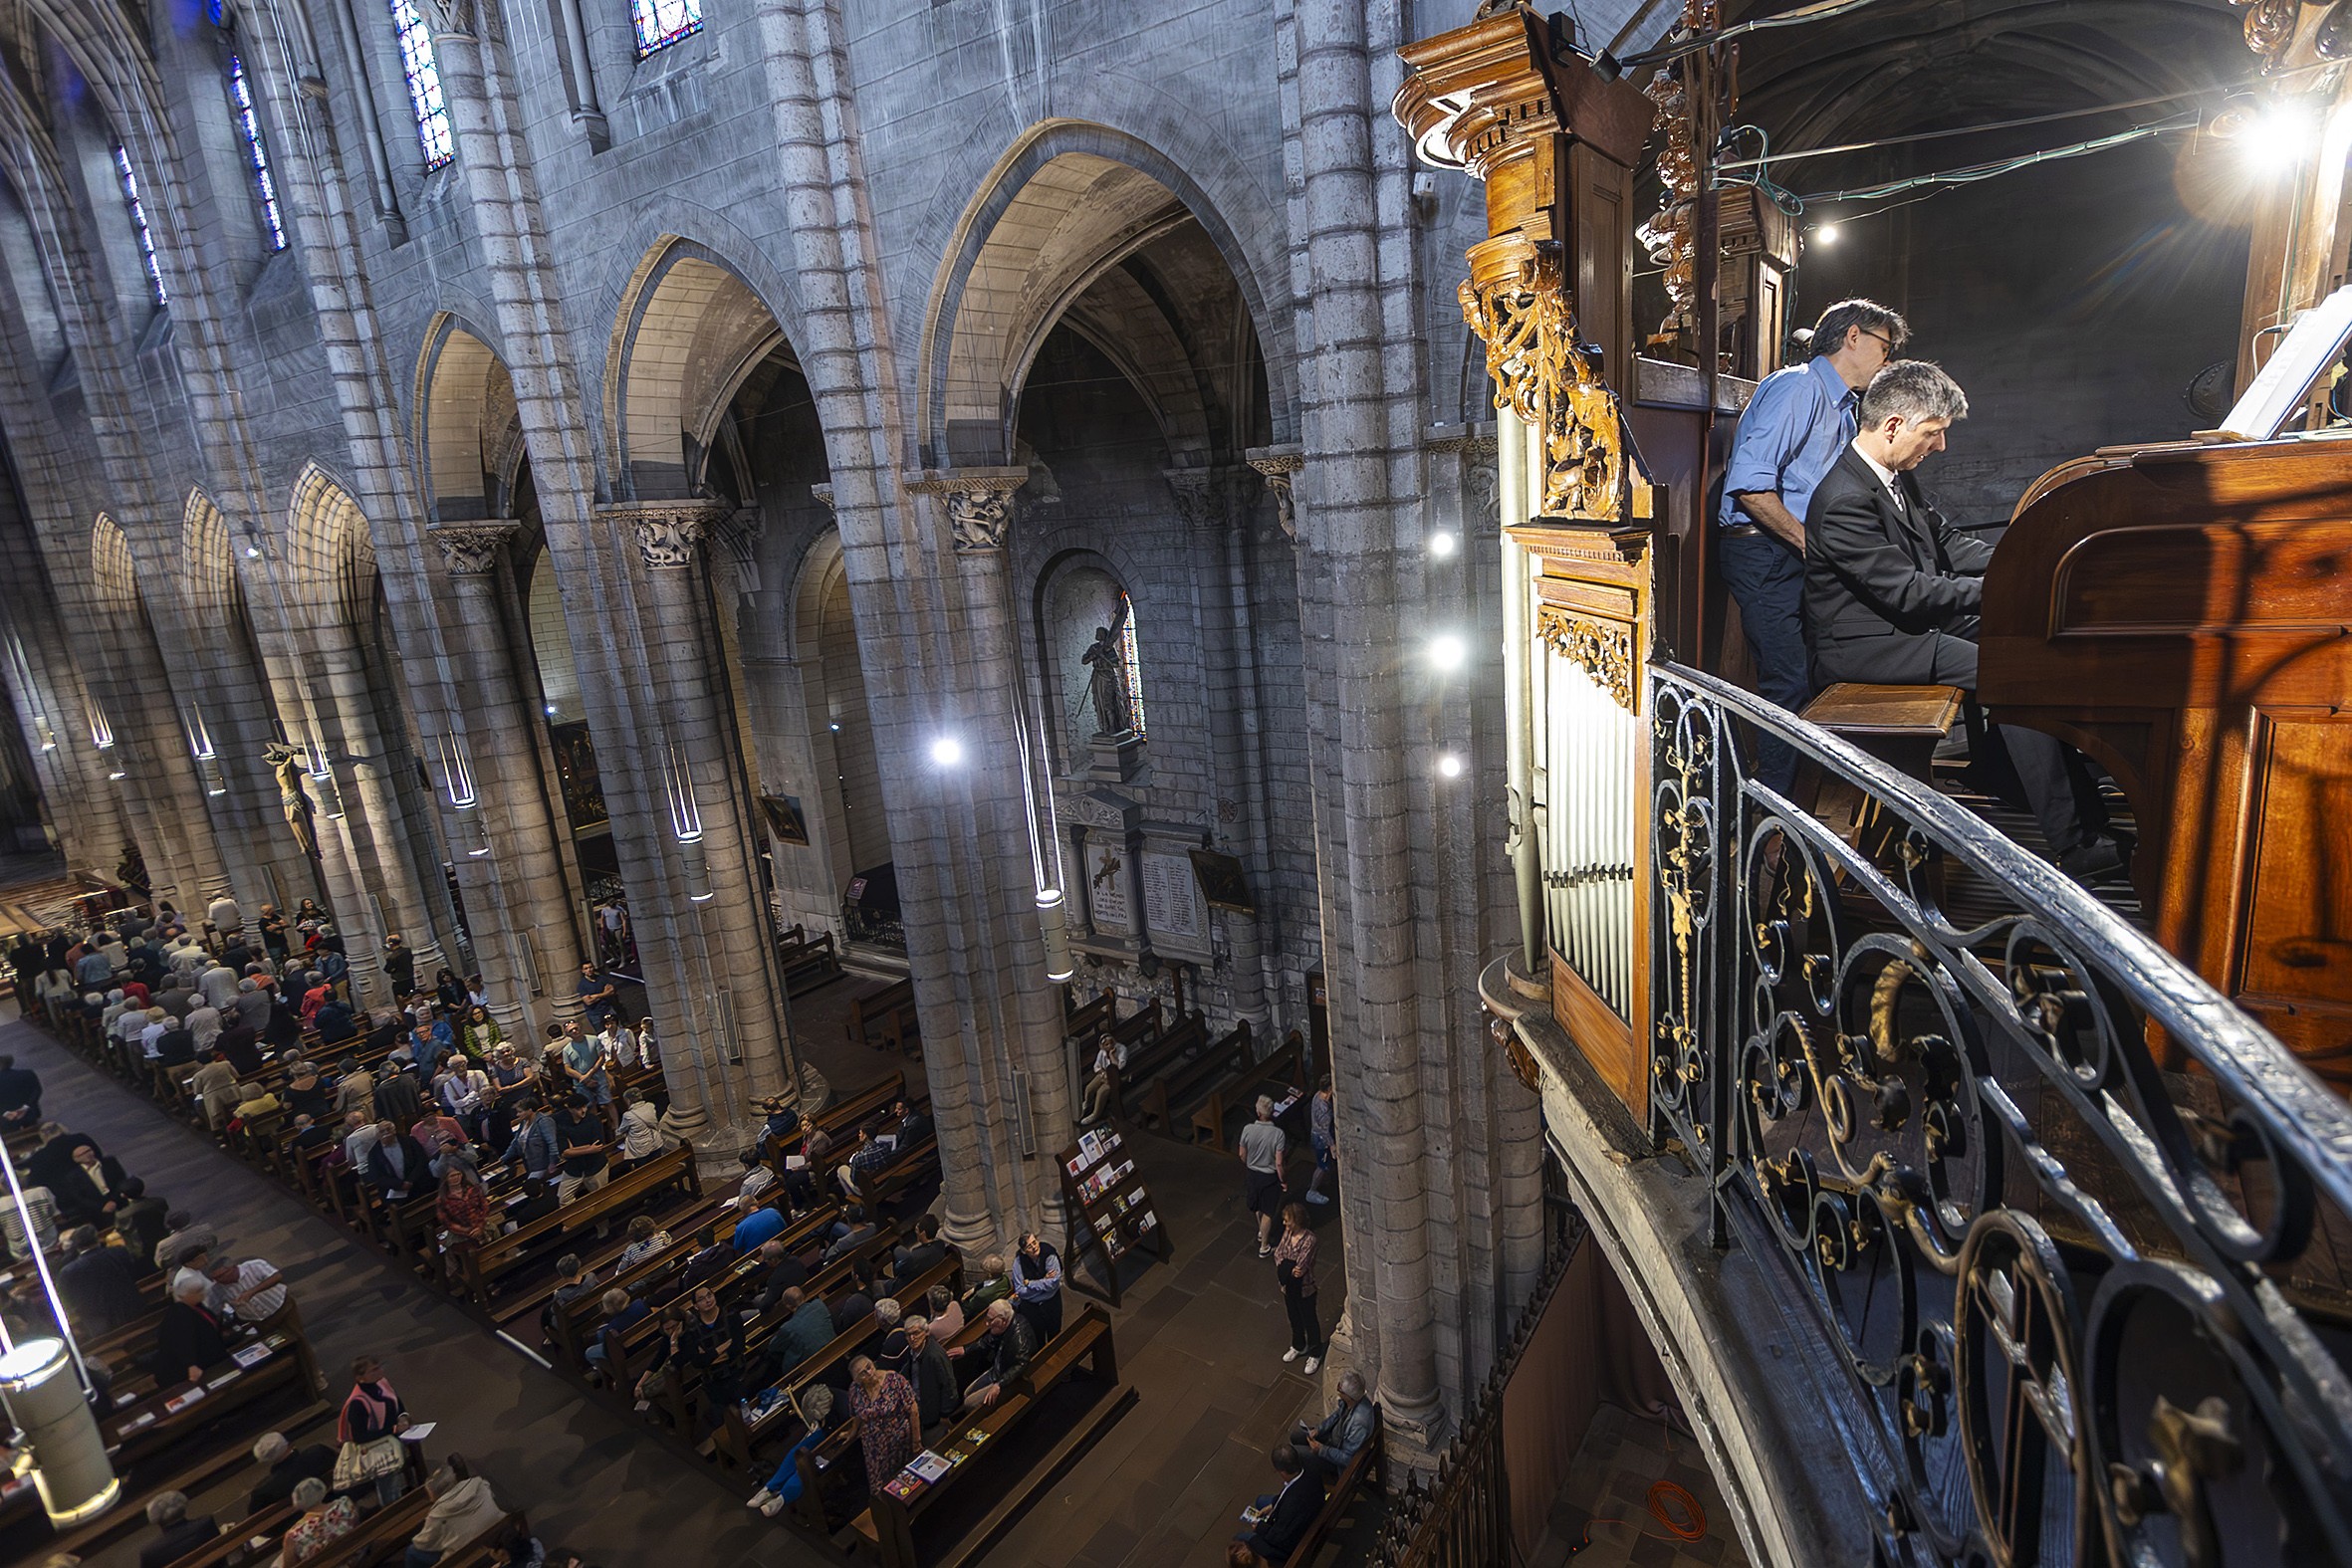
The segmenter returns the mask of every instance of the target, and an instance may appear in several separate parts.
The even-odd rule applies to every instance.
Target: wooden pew
[[[959,1414],[940,1452],[947,1458],[968,1452],[972,1457],[906,1499],[879,1491],[846,1532],[853,1550],[886,1568],[965,1568],[1001,1540],[1017,1518],[1135,1401],[1134,1391],[1119,1384],[1109,1317],[1099,1304],[1091,1304],[1041,1350],[1016,1384],[988,1410]],[[1046,1395],[1074,1373],[1083,1362],[1108,1391],[1017,1477],[990,1460],[1041,1407]],[[954,1510],[945,1506],[976,1495],[995,1498],[977,1518],[956,1521],[962,1528],[921,1527]],[[971,1479],[980,1472],[990,1476],[986,1484]],[[969,1434],[985,1434],[977,1444]]]
[[[822,1130],[837,1143],[866,1119],[888,1111],[895,1102],[906,1095],[906,1076],[902,1069],[807,1118],[809,1130]]]
[[[1156,997],[1124,1019],[1114,1019],[1109,1024],[1109,1031],[1116,1042],[1128,1046],[1131,1061],[1139,1049],[1159,1039],[1167,1027],[1160,1000]]]
[[[778,938],[778,957],[789,995],[795,997],[844,977],[833,936],[829,931],[809,935],[803,925],[797,924]]]
[[[1288,1558],[1286,1568],[1309,1568],[1355,1498],[1367,1488],[1378,1489],[1384,1443],[1384,1420],[1375,1404],[1375,1416],[1370,1437],[1329,1488],[1324,1505]]]
[[[919,1022],[916,1016],[914,993],[911,978],[898,981],[876,992],[852,1000],[846,1027],[849,1038],[857,1044],[909,1052],[919,1047]]]
[[[260,1431],[277,1430],[298,1447],[325,1426],[331,1434],[337,1408],[316,1402],[290,1418],[273,1426],[239,1432],[195,1456],[184,1456],[181,1467],[169,1470],[160,1464],[144,1465],[126,1476],[122,1497],[110,1511],[49,1544],[51,1550],[87,1557],[149,1527],[144,1517],[145,1504],[163,1491],[177,1491],[194,1498],[217,1486],[241,1470],[255,1467],[250,1449]],[[236,1526],[224,1526],[224,1539],[242,1539]]]
[[[1181,1137],[1187,1142],[1192,1138],[1189,1113],[1227,1079],[1247,1073],[1253,1061],[1250,1024],[1245,1020],[1193,1056],[1165,1070],[1146,1086],[1141,1122],[1148,1129],[1172,1138]],[[1180,1135],[1177,1123],[1181,1117],[1186,1122]]]
[[[1114,1022],[1116,994],[1105,989],[1093,1002],[1080,1006],[1065,1006],[1065,1037],[1090,1043],[1098,1032]]]
[[[558,1212],[491,1240],[463,1255],[461,1265],[466,1293],[477,1302],[490,1303],[495,1281],[521,1264],[534,1248],[614,1217],[668,1186],[682,1185],[699,1199],[701,1190],[691,1145],[681,1145],[622,1175],[597,1192],[563,1206]]]
[[[1196,1014],[1185,1017],[1173,1027],[1131,1051],[1126,1066],[1111,1068],[1112,1103],[1120,1120],[1137,1120],[1152,1081],[1187,1059],[1194,1052],[1209,1043],[1204,1019]]]
[[[1270,1094],[1279,1101],[1294,1090],[1301,1094],[1309,1092],[1305,1041],[1299,1032],[1294,1029],[1277,1049],[1213,1088],[1192,1113],[1190,1135],[1194,1142],[1222,1148],[1228,1146],[1227,1125],[1235,1111],[1250,1115],[1259,1094]]]

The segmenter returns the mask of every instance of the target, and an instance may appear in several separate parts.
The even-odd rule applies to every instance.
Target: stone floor
[[[1651,1418],[1604,1403],[1598,1411],[1572,1462],[1569,1479],[1553,1505],[1546,1537],[1530,1558],[1527,1568],[1557,1568],[1572,1558],[1578,1568],[1746,1568],[1747,1560],[1712,1476],[1692,1440]],[[1663,1480],[1685,1488],[1698,1505],[1699,1516],[1690,1516],[1678,1502],[1659,1499],[1666,1517],[1653,1513],[1651,1488]],[[1681,1540],[1668,1523],[1705,1531],[1696,1540]]]
[[[740,1507],[752,1484],[724,1478],[673,1454],[621,1416],[597,1405],[265,1180],[29,1025],[0,1023],[0,1046],[43,1075],[47,1113],[94,1137],[175,1206],[190,1208],[217,1229],[230,1252],[269,1258],[292,1282],[324,1365],[332,1372],[362,1350],[379,1356],[416,1417],[441,1424],[432,1452],[463,1451],[506,1500],[525,1507],[543,1538],[582,1550],[599,1568],[817,1563],[824,1554]],[[1269,1264],[1258,1260],[1231,1156],[1142,1138],[1138,1155],[1176,1248],[1175,1260],[1134,1270],[1114,1323],[1122,1374],[1140,1398],[985,1561],[1004,1564],[1164,1565],[1219,1562],[1241,1507],[1273,1483],[1265,1452],[1318,1395],[1281,1356],[1288,1339]],[[847,1042],[840,1024],[861,982],[850,980],[795,1000],[795,1033],[837,1089],[849,1092],[906,1062]],[[1325,1316],[1341,1308],[1336,1221],[1326,1209]],[[92,1561],[110,1568],[132,1563],[142,1534]],[[197,1497],[200,1511],[226,1499]]]

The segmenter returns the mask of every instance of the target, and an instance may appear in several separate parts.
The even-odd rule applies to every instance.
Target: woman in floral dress
[[[919,1408],[913,1388],[903,1376],[879,1369],[871,1358],[862,1355],[851,1360],[850,1410],[859,1423],[859,1442],[864,1455],[869,1488],[876,1493],[914,1457],[919,1448]]]

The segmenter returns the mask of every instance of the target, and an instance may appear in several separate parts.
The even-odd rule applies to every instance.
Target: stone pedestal
[[[1090,764],[1086,777],[1094,782],[1113,784],[1140,784],[1148,782],[1149,771],[1146,759],[1144,738],[1131,731],[1117,736],[1094,735],[1090,742]]]

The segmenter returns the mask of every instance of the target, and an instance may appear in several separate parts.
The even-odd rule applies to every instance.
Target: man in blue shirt
[[[1855,404],[1862,389],[1906,342],[1910,329],[1896,312],[1867,300],[1851,299],[1829,306],[1812,332],[1809,361],[1779,369],[1762,382],[1744,412],[1731,451],[1718,518],[1721,573],[1742,614],[1743,625],[1757,668],[1759,694],[1793,713],[1812,697],[1802,607],[1805,544],[1803,520],[1813,492],[1856,434]],[[1786,744],[1766,738],[1759,744],[1758,780],[1784,793],[1793,783],[1796,756]]]

